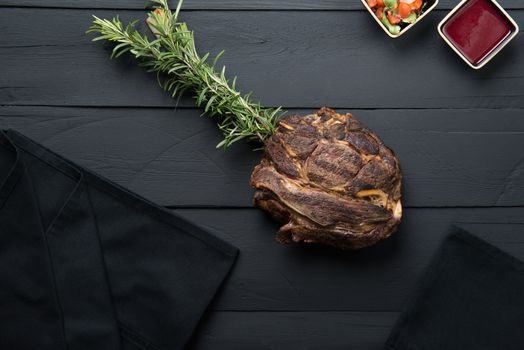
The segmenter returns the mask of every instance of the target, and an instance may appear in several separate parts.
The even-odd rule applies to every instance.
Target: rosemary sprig
[[[166,0],[151,0],[156,5],[155,10],[148,14],[147,23],[155,36],[152,40],[135,29],[136,21],[124,26],[118,17],[108,20],[94,16],[93,24],[87,32],[100,34],[93,41],[105,40],[115,44],[111,57],[118,57],[129,52],[140,61],[140,65],[157,74],[161,86],[173,96],[184,91],[191,91],[195,94],[196,106],[204,108],[204,113],[210,116],[216,116],[219,120],[218,124],[225,138],[216,147],[227,147],[239,140],[244,139],[265,142],[275,131],[278,121],[283,114],[281,108],[264,108],[258,103],[252,102],[249,94],[243,96],[235,89],[236,77],[230,82],[225,75],[225,67],[218,73],[215,68],[222,52],[215,57],[211,64],[208,63],[209,54],[200,57],[195,47],[194,34],[187,27],[186,23],[178,21],[178,15],[184,0],[180,0],[175,11],[171,11]]]

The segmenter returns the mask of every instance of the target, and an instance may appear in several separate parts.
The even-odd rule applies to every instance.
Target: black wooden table
[[[316,247],[279,245],[272,239],[277,226],[260,211],[252,208],[248,175],[261,157],[242,142],[226,151],[214,149],[221,137],[213,121],[201,116],[190,98],[182,98],[178,105],[158,87],[154,76],[145,73],[130,59],[108,60],[109,51],[84,34],[94,14],[102,18],[120,14],[123,20],[145,17],[143,0],[0,0],[0,128],[15,128],[65,156],[177,212],[238,246],[242,252],[232,275],[207,314],[190,347],[196,349],[380,349],[422,271],[452,223],[459,224],[519,258],[524,260],[524,35],[520,35],[484,69],[473,72],[439,38],[435,26],[457,1],[442,0],[437,9],[402,38],[393,40],[385,35],[357,0],[187,0],[181,17],[195,30],[200,52],[227,50],[222,60],[232,75],[237,74],[240,88],[269,106],[283,105],[292,113],[306,113],[324,105],[351,112],[377,132],[400,157],[405,175],[404,192],[405,218],[398,234],[373,248],[351,253]],[[524,28],[524,0],[504,0],[500,2]]]

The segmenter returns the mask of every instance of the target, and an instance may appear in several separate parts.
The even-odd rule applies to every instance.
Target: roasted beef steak
[[[275,219],[284,224],[277,233],[277,240],[283,243],[300,242],[327,244],[342,249],[357,249],[371,245],[391,235],[400,223],[402,208],[400,200],[402,175],[397,157],[375,134],[349,114],[342,115],[328,108],[323,108],[315,114],[304,116],[290,116],[283,119],[274,135],[268,140],[263,160],[254,168],[250,183],[255,189],[254,204],[270,213]]]

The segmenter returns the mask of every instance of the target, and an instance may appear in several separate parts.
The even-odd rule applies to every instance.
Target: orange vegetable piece
[[[405,3],[400,3],[398,8],[399,14],[401,18],[405,18],[409,16],[412,10],[410,5]]]
[[[380,7],[385,7],[384,1],[382,0],[377,0],[377,5]]]
[[[376,11],[375,13],[378,18],[381,19],[382,19],[384,11],[384,8],[383,7],[379,7]]]
[[[377,0],[367,0],[368,7],[369,5],[372,8],[376,6],[377,4]]]
[[[411,5],[411,9],[414,10],[418,10],[422,6],[423,0],[415,0]]]
[[[396,24],[400,23],[401,19],[401,18],[391,13],[389,13],[387,17],[389,22],[392,24]]]

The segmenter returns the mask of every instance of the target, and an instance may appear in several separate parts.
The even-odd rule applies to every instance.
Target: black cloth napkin
[[[0,349],[13,350],[37,349],[42,350],[170,350],[183,348],[203,313],[232,266],[237,254],[236,248],[167,211],[91,172],[64,159],[16,132],[0,130]]]
[[[399,320],[386,344],[386,349],[393,350],[475,350],[524,349],[524,264],[520,261],[487,243],[460,229],[456,229],[445,241],[424,276],[418,291]]]

